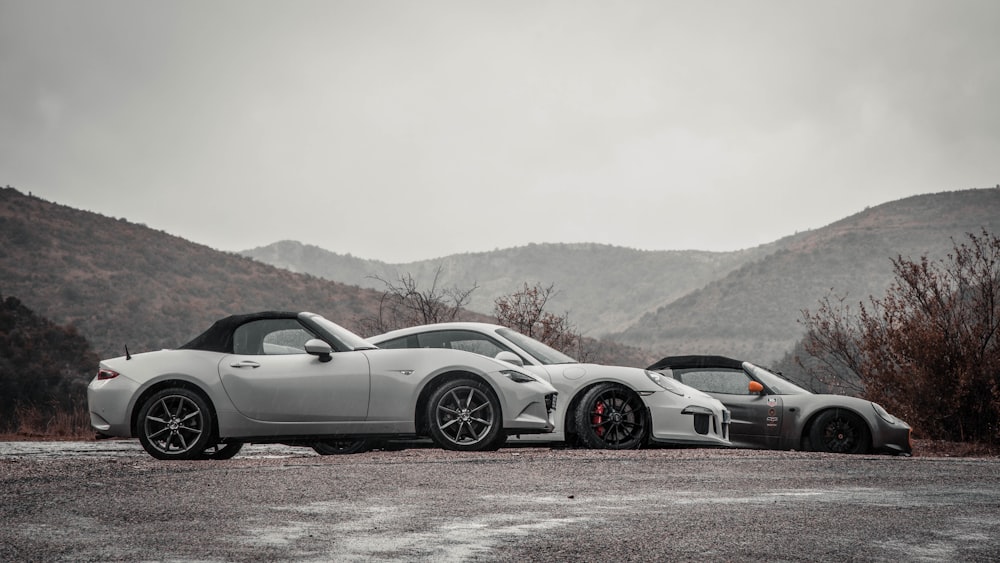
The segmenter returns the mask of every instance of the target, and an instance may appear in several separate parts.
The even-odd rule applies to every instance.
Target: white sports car
[[[145,450],[158,459],[224,459],[236,454],[245,442],[276,442],[309,446],[322,454],[362,452],[378,439],[429,436],[439,447],[456,450],[482,450],[499,448],[508,435],[552,432],[556,391],[552,385],[507,363],[456,350],[382,350],[323,317],[312,313],[267,312],[225,317],[181,348],[118,357],[101,361],[97,375],[87,387],[91,424],[100,437],[138,437]]]
[[[539,438],[581,444],[587,447],[603,449],[627,449],[640,447],[648,442],[716,446],[730,446],[728,435],[730,412],[717,399],[673,379],[643,369],[579,363],[572,358],[534,339],[503,326],[481,323],[441,323],[397,330],[367,339],[381,348],[448,348],[474,352],[506,362],[551,382],[559,393],[554,433]]]

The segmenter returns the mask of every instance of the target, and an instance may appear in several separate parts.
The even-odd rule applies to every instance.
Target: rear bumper
[[[87,389],[88,409],[92,428],[102,437],[132,437],[129,409],[130,402],[139,388],[138,384],[122,375],[112,379],[103,380],[93,379]]]

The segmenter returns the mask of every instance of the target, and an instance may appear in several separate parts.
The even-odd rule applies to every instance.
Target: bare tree
[[[380,299],[378,315],[362,320],[363,328],[370,334],[379,334],[404,327],[456,320],[463,309],[469,302],[471,294],[478,288],[478,283],[467,289],[439,287],[442,268],[439,264],[436,270],[430,288],[420,289],[419,285],[410,272],[399,276],[395,283],[377,276],[370,276],[383,283],[386,287]]]
[[[802,343],[802,348],[808,357],[804,359],[798,356],[797,361],[811,380],[802,382],[815,390],[819,387],[831,392],[857,396],[864,395],[865,389],[859,374],[863,371],[861,354],[858,343],[862,340],[863,328],[859,320],[853,313],[846,297],[838,295],[831,289],[830,293],[819,301],[820,307],[814,314],[807,310],[803,311],[808,330],[807,337]]]
[[[568,314],[558,316],[545,310],[548,300],[556,294],[554,284],[545,287],[538,283],[530,287],[525,281],[523,289],[512,294],[498,297],[494,302],[494,315],[500,324],[540,341],[564,352],[583,351],[579,346],[581,338],[569,323]]]
[[[984,230],[980,236],[969,233],[967,243],[953,243],[953,251],[944,260],[932,261],[925,257],[915,261],[898,257],[892,261],[895,280],[883,298],[860,303],[856,314],[841,300],[836,303],[827,298],[816,313],[803,312],[807,332],[805,345],[808,352],[856,378],[862,395],[886,406],[915,425],[919,433],[934,438],[996,442],[1000,437],[1000,252],[1000,239]]]

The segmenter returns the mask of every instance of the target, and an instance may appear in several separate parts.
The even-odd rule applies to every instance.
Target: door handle
[[[231,363],[231,367],[236,368],[245,368],[247,367],[252,368],[256,368],[260,367],[260,364],[254,361],[248,360],[243,360],[243,361]]]

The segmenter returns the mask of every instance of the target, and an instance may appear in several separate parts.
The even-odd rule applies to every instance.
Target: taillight
[[[101,368],[97,374],[97,380],[105,380],[112,379],[120,375],[118,372],[112,370]]]

